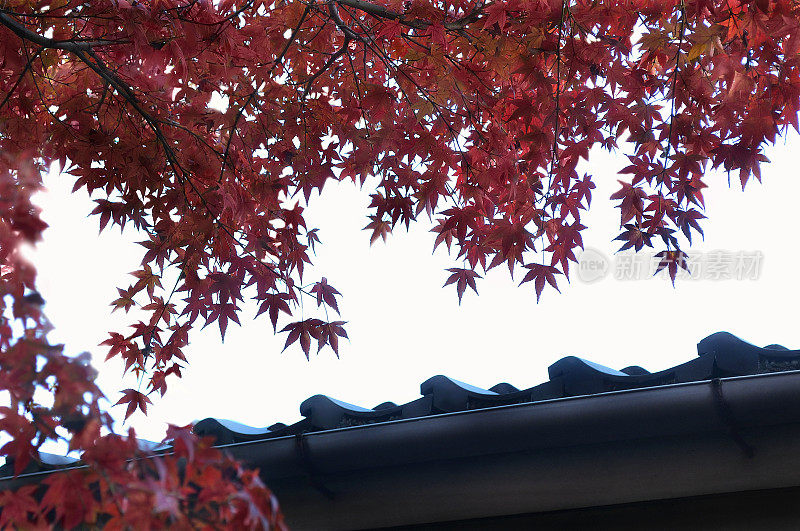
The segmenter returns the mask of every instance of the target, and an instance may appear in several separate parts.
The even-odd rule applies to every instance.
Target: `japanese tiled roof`
[[[280,423],[264,428],[255,428],[227,420],[208,418],[195,424],[195,433],[215,437],[218,445],[257,440],[448,413],[618,391],[765,373],[800,370],[800,350],[790,350],[780,345],[755,346],[727,332],[718,332],[707,337],[697,344],[698,356],[682,364],[657,372],[652,373],[637,365],[616,370],[573,356],[564,357],[549,367],[549,381],[524,389],[519,389],[507,383],[499,383],[487,390],[440,375],[432,377],[421,384],[421,398],[402,404],[385,402],[371,408],[360,407],[323,395],[312,396],[299,405],[303,420],[290,425]]]
[[[302,420],[290,425],[279,423],[263,428],[252,427],[229,420],[207,418],[196,423],[194,429],[199,436],[214,436],[217,445],[263,440],[279,437],[456,412],[611,392],[766,373],[800,370],[800,350],[790,350],[780,345],[755,346],[727,332],[717,332],[697,343],[698,356],[682,364],[653,373],[637,365],[616,370],[573,356],[564,357],[549,367],[549,381],[528,388],[519,389],[507,383],[499,383],[487,390],[440,375],[432,377],[421,384],[421,398],[402,404],[385,402],[371,408],[360,407],[323,395],[311,396],[300,405]],[[49,471],[79,464],[76,459],[43,454],[36,467],[27,471]],[[0,477],[10,475],[7,466],[0,468]],[[152,448],[157,451],[167,448],[162,445]]]

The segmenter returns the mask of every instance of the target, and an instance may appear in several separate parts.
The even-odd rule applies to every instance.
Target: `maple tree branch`
[[[418,19],[408,19],[401,13],[396,12],[380,5],[371,3],[364,0],[336,0],[336,3],[350,7],[369,14],[378,18],[390,20],[396,20],[400,23],[407,26],[418,29],[424,29],[432,25],[430,21]],[[480,19],[486,6],[491,4],[481,6],[463,17],[453,21],[443,23],[444,28],[448,30],[460,30]]]
[[[341,47],[332,55],[328,59],[318,71],[307,81],[304,92],[303,98],[307,97],[312,86],[315,81],[337,60],[344,54],[351,41],[349,34],[345,34],[345,38]]]
[[[364,46],[365,55],[367,49],[372,50],[390,70],[394,70],[396,73],[401,74],[413,84],[418,89],[419,93],[435,110],[438,117],[448,130],[455,145],[459,146],[459,135],[445,118],[440,107],[420,85],[407,73],[395,65],[391,59],[379,46],[370,35],[368,30],[361,21],[353,17],[355,21],[364,31],[365,37],[360,38]],[[400,86],[400,92],[410,106],[413,106],[408,95],[404,89]],[[362,116],[366,116],[361,101],[362,97],[359,89],[359,106]],[[357,77],[351,61],[350,62],[357,90],[359,87]],[[453,191],[447,183],[445,186],[448,192],[453,196]],[[454,202],[458,205],[459,201],[455,198]],[[468,111],[468,119],[472,119]],[[353,15],[345,8],[352,18]],[[469,173],[473,174],[471,168]]]
[[[91,49],[87,50],[77,49],[72,51],[80,60],[110,85],[127,101],[149,126],[155,134],[157,140],[163,147],[168,161],[175,171],[176,176],[179,180],[183,180],[183,171],[179,172],[177,170],[180,166],[178,163],[173,150],[160,128],[157,121],[141,105],[129,86],[113,73]]]
[[[343,21],[339,13],[338,8],[335,2],[330,2],[328,6],[330,15],[336,24],[343,32],[348,38],[355,39],[360,41],[364,41],[363,37],[358,34],[349,26]]]
[[[248,96],[235,116],[226,142],[226,146],[223,152],[219,181],[221,183],[227,163],[230,146],[232,142],[233,137],[236,132],[238,124],[246,109],[255,97],[258,91],[257,86]],[[270,75],[278,65],[282,64],[284,58],[296,38],[302,25],[312,8],[314,2],[309,2],[306,6],[297,24],[288,39],[286,44],[274,61],[266,77]]]
[[[386,53],[382,50],[369,33],[369,29],[365,27],[363,23],[354,17],[352,13],[345,9],[362,29],[366,37],[361,39],[365,48],[365,54],[367,47],[374,52],[389,69],[394,71],[398,74],[402,74],[406,79],[416,87],[420,94],[434,109],[438,117],[448,130],[455,145],[459,146],[459,135],[445,117],[439,104],[435,102],[428,92],[421,86],[406,72],[398,67]],[[406,100],[410,107],[414,107],[410,99],[404,88],[400,87],[400,92]],[[445,184],[447,191],[452,194],[449,184]],[[455,66],[456,64],[447,53],[446,56]],[[467,110],[467,119],[472,120],[470,112]],[[480,136],[479,127],[474,128]],[[361,108],[362,116],[364,113],[363,108]],[[459,204],[458,199],[454,203]]]
[[[153,130],[157,138],[167,152],[167,156],[171,165],[174,155],[168,147],[167,142],[157,123],[140,104],[128,86],[106,67],[93,51],[94,46],[100,46],[111,43],[117,44],[123,41],[108,41],[104,40],[75,42],[71,41],[59,41],[44,37],[29,29],[7,14],[4,10],[0,9],[0,22],[22,39],[38,45],[43,48],[59,49],[73,53],[86,65],[120,93],[134,108],[150,126]],[[88,59],[89,55],[97,64]]]
[[[8,101],[19,86],[25,77],[26,73],[31,69],[33,61],[41,54],[41,50],[38,50],[33,56],[28,59],[25,66],[13,86],[8,92],[0,104],[0,111]]]
[[[26,27],[0,9],[0,22],[22,39],[33,43],[43,48],[60,49],[72,53],[105,81],[123,97],[143,119],[155,134],[157,140],[164,150],[168,162],[180,182],[184,181],[186,173],[176,158],[175,153],[159,126],[159,122],[147,110],[143,108],[129,86],[110,70],[94,52],[93,47],[122,41],[88,41],[82,42],[58,41],[44,37]],[[302,24],[310,11],[313,3],[308,5],[282,51],[274,61],[270,73],[280,64],[294,41]],[[229,227],[225,225],[211,209],[191,179],[185,179],[198,196],[214,219],[215,223],[237,243],[238,239]],[[230,136],[223,159],[223,170],[232,135],[236,125],[246,107],[256,95],[257,88],[248,97],[247,101],[239,111]]]
[[[391,20],[402,20],[403,16],[401,13],[395,12],[383,6],[364,1],[365,0],[337,0],[337,3],[351,7],[367,13],[376,17]]]
[[[360,25],[364,31],[365,39],[362,40],[365,50],[369,49],[383,62],[386,67],[404,77],[417,88],[421,96],[435,109],[447,128],[455,135],[451,125],[445,120],[441,112],[441,106],[433,100],[427,91],[415,80],[406,72],[398,67],[394,62],[380,47],[375,41],[361,22],[357,20],[356,23]],[[404,89],[400,89],[410,103]]]
[[[186,18],[178,14],[178,19],[195,25],[208,27],[224,25],[226,23],[233,24],[233,20],[254,5],[253,0],[249,0],[234,12],[218,21],[211,23],[206,23],[200,22]],[[167,9],[166,11],[175,10],[177,14],[179,9],[185,10],[189,8],[197,2],[197,0],[193,0],[190,4]]]
[[[7,10],[0,8],[0,23],[6,27],[22,39],[26,40],[45,48],[58,49],[71,52],[81,52],[91,51],[94,47],[110,45],[123,44],[129,42],[122,40],[107,40],[103,39],[87,41],[79,40],[56,40],[45,37],[28,28],[23,24],[8,14]]]
[[[160,128],[157,121],[140,105],[135,95],[128,86],[113,73],[106,66],[92,51],[84,52],[80,50],[73,52],[77,57],[121,94],[124,99],[132,106],[153,131],[157,140],[164,150],[167,161],[179,182],[187,182],[192,189],[198,196],[206,209],[220,228],[234,240],[238,243],[238,239],[235,235],[233,230],[223,223],[213,211],[190,178],[186,178],[186,172],[178,161],[172,148]],[[93,63],[87,56],[91,56],[98,64]]]

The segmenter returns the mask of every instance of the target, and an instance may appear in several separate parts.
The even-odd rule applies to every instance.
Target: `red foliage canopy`
[[[45,227],[30,199],[40,186],[40,172],[55,161],[96,198],[100,226],[132,224],[146,234],[142,264],[112,306],[145,312],[130,334],[111,333],[104,345],[149,382],[148,394],[128,388],[120,401],[131,413],[150,404],[149,394],[166,392],[169,379],[180,376],[192,327],[216,322],[223,336],[230,321],[238,322],[243,297],[253,296],[276,329],[281,315],[290,319],[282,330],[309,355],[312,340],[337,352],[344,322],[330,319],[340,293],[324,279],[306,284],[302,277],[319,236],[305,223],[302,206],[330,180],[378,178],[368,222],[372,242],[424,213],[435,220],[435,245],[446,243],[463,263],[448,271],[460,297],[481,278],[476,270],[523,267],[538,296],[568,272],[581,243],[581,215],[592,202],[593,176],[577,171],[594,146],[621,150],[628,159],[618,193],[622,248],[658,247],[659,267],[674,277],[687,258],[681,246],[702,228],[704,172],[710,167],[737,172],[742,185],[759,173],[763,146],[792,125],[797,130],[800,87],[800,6],[792,0],[307,0],[96,0],[7,0],[0,11],[0,389],[11,397],[0,422],[9,442],[2,449],[20,472],[45,440],[67,438],[90,467],[48,479],[45,486],[2,495],[0,526],[45,520],[69,527],[85,521],[160,526],[234,524],[266,527],[280,518],[259,478],[180,430],[171,431],[176,456],[188,459],[180,475],[174,455],[133,461],[141,452],[130,438],[111,436],[87,360],[68,358],[46,341],[47,325],[35,287],[35,269],[20,257],[20,244],[38,241]],[[323,311],[318,317],[290,321],[303,296]]]

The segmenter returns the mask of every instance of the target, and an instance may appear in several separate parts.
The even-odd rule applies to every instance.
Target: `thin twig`
[[[31,69],[33,61],[41,54],[42,50],[40,48],[34,55],[30,57],[14,85],[9,91],[6,95],[2,102],[0,102],[0,110],[2,109],[19,86],[24,78],[27,72]]]
[[[259,87],[255,87],[250,93],[235,116],[222,156],[222,160],[219,181],[221,183],[223,178],[224,172],[227,165],[229,151],[232,140],[236,132],[238,123],[246,109],[255,97],[258,91]],[[315,2],[307,4],[297,24],[293,30],[286,44],[281,52],[275,60],[266,77],[270,75],[278,65],[282,63],[285,56],[295,39],[302,25]]]

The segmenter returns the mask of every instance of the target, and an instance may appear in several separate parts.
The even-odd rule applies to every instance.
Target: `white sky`
[[[531,283],[518,288],[501,265],[478,284],[480,297],[468,290],[460,307],[453,286],[441,288],[448,275],[443,268],[458,266],[441,248],[431,255],[433,240],[425,220],[370,248],[366,217],[369,193],[349,183],[327,185],[321,198],[314,196],[307,217],[310,227],[319,227],[322,240],[309,280],[325,276],[344,295],[339,305],[351,340],[340,343],[340,360],[327,348],[308,363],[297,345],[280,354],[286,335],[274,336],[266,314],[253,321],[255,304],[244,308],[241,327],[230,325],[223,345],[216,324],[194,332],[183,379],[172,381],[164,399],[151,394],[154,403],[147,418],[138,412],[129,420],[142,438],[161,440],[167,422],[184,424],[207,417],[226,418],[258,427],[299,420],[299,404],[307,397],[321,393],[368,408],[385,401],[405,402],[419,397],[419,383],[439,373],[485,388],[504,381],[523,389],[547,380],[547,366],[564,356],[573,354],[616,369],[637,364],[655,372],[695,357],[697,341],[715,331],[726,330],[758,345],[778,343],[800,348],[796,330],[796,306],[800,293],[796,203],[800,190],[797,173],[799,141],[792,130],[791,140],[766,152],[773,162],[763,167],[764,185],[753,181],[742,194],[735,174],[729,190],[725,175],[707,176],[705,241],[695,241],[694,251],[760,251],[763,255],[759,280],[684,280],[673,289],[666,275],[639,281],[604,280],[586,285],[574,277],[571,286],[562,280],[561,295],[547,289],[538,305]],[[39,288],[47,302],[45,311],[56,328],[50,340],[67,344],[67,352],[92,351],[101,374],[98,383],[113,403],[120,397],[119,390],[136,385],[133,379],[120,383],[120,363],[102,363],[106,349],[98,346],[110,330],[122,331],[128,321],[120,311],[111,316],[109,303],[117,297],[116,287],[127,287],[142,257],[141,237],[114,228],[99,235],[97,217],[86,218],[93,205],[83,191],[70,196],[73,179],[51,175],[46,182],[50,192],[38,197],[49,226],[44,240],[31,255],[39,271]],[[607,197],[616,190],[617,170],[626,164],[624,156],[595,153],[591,166],[597,186],[591,211],[585,218],[584,244],[611,256],[617,248],[619,212]],[[124,415],[123,405],[110,410],[120,420]]]

